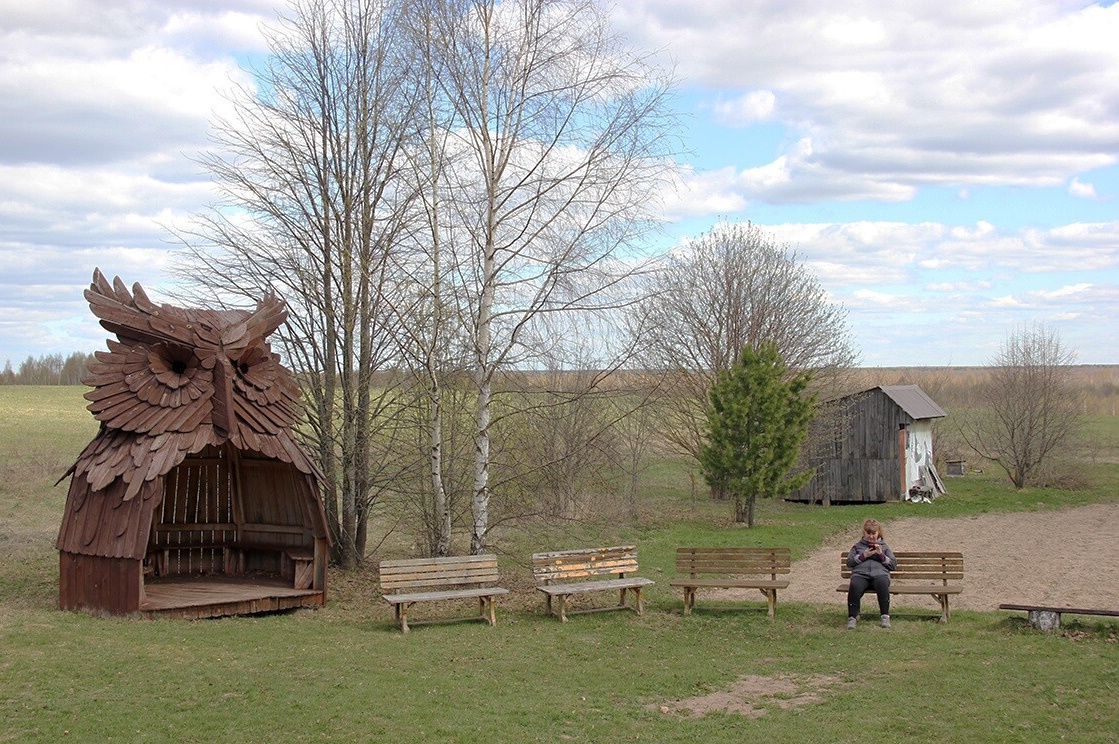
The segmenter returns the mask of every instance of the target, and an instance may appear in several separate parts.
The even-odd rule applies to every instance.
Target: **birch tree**
[[[423,0],[420,5],[431,19],[428,54],[438,74],[441,129],[454,135],[448,147],[455,155],[439,173],[445,191],[438,208],[445,238],[454,229],[456,237],[443,241],[449,264],[447,275],[460,322],[468,337],[469,367],[476,396],[474,479],[471,497],[471,552],[484,550],[491,522],[491,428],[494,423],[494,380],[499,370],[529,365],[540,351],[533,329],[544,315],[601,312],[627,302],[622,285],[635,271],[629,248],[646,227],[664,171],[671,123],[665,103],[669,80],[611,33],[603,9],[590,0]]]

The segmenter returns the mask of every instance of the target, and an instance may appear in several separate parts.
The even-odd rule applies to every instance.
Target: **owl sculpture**
[[[187,457],[210,447],[231,446],[285,462],[306,476],[318,480],[318,471],[297,443],[291,430],[299,410],[299,391],[290,373],[272,352],[266,338],[287,319],[284,302],[271,295],[260,301],[254,311],[187,309],[152,302],[138,283],[130,291],[118,277],[111,283],[96,269],[90,287],[83,293],[102,326],[117,337],[107,341],[108,351],[98,352],[83,381],[94,389],[87,393],[88,408],[101,424],[99,434],[88,444],[66,475],[73,475],[64,522],[57,542],[61,551],[108,556],[143,555],[145,530],[134,528],[151,519],[152,510],[161,497],[160,479]]]

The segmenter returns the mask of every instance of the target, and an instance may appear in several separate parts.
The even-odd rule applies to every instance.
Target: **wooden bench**
[[[696,590],[700,588],[737,588],[758,589],[767,599],[769,618],[774,618],[778,590],[788,588],[789,580],[778,579],[778,575],[790,573],[791,557],[789,548],[753,548],[743,547],[713,548],[679,547],[676,553],[676,573],[686,576],[670,582],[670,586],[684,588],[684,615],[690,615],[695,603]]]
[[[567,621],[566,610],[567,599],[570,595],[590,592],[615,590],[619,591],[619,604],[614,609],[626,607],[627,592],[632,590],[635,596],[634,610],[640,615],[643,611],[641,589],[654,583],[651,579],[626,575],[638,571],[636,547],[632,546],[617,546],[600,548],[567,550],[532,554],[533,575],[538,583],[537,589],[545,594],[548,613],[556,615],[562,623]],[[616,575],[615,579],[600,579],[596,577]],[[557,599],[557,607],[553,613],[553,598]]]
[[[890,593],[896,595],[928,594],[939,602],[941,612],[940,621],[947,622],[950,616],[949,595],[961,594],[963,587],[961,583],[963,579],[963,554],[958,552],[921,551],[917,552],[895,552],[897,567],[891,574]],[[841,577],[846,581],[835,590],[844,593],[848,592],[851,570],[847,565],[848,551],[840,554]]]
[[[293,587],[297,589],[308,589],[312,587],[314,579],[314,548],[264,543],[234,542],[225,545],[224,569],[226,574],[240,576],[249,571],[253,561],[251,557],[255,554],[260,554],[257,559],[262,560],[263,555],[272,555],[282,578],[292,581]]]
[[[496,624],[495,597],[509,593],[507,589],[494,586],[498,579],[497,558],[492,555],[470,555],[468,556],[390,560],[382,561],[379,568],[382,597],[394,607],[395,619],[403,634],[409,632],[408,611],[415,603],[476,598],[479,603],[479,617],[492,625]]]
[[[1031,625],[1036,628],[1047,631],[1059,629],[1061,614],[1067,614],[1114,617],[1119,617],[1119,610],[1076,608],[1021,604],[999,604],[999,610],[1011,610],[1026,611]]]

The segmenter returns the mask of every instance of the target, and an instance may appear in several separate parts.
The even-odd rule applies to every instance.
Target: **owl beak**
[[[214,366],[214,395],[212,401],[212,423],[216,429],[230,439],[234,438],[237,432],[237,422],[234,409],[233,384],[233,377],[232,370],[229,360],[222,358]]]

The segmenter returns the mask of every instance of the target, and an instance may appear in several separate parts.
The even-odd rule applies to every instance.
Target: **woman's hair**
[[[868,518],[863,522],[863,532],[874,531],[877,535],[879,539],[884,540],[884,535],[881,524],[876,519]]]

